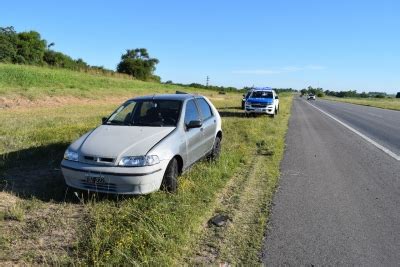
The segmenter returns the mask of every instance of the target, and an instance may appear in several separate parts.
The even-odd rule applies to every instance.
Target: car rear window
[[[197,102],[199,106],[202,116],[202,120],[205,120],[213,116],[211,109],[211,108],[205,99],[201,98],[197,98]]]

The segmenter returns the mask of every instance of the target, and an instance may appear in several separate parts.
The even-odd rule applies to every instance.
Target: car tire
[[[177,178],[179,173],[178,164],[176,158],[173,158],[169,163],[165,172],[162,182],[162,188],[163,190],[168,192],[173,193],[177,192],[178,187],[178,183]]]
[[[212,161],[216,161],[219,158],[221,150],[221,141],[220,137],[217,136],[215,139],[213,147],[209,156],[208,155],[208,159]]]

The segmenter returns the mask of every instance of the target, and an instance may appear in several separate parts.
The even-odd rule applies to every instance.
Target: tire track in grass
[[[214,209],[214,214],[228,215],[229,219],[224,227],[217,227],[209,224],[204,226],[200,238],[193,247],[192,251],[185,259],[191,265],[206,265],[226,263],[237,265],[261,265],[261,254],[262,242],[265,232],[272,197],[278,184],[280,163],[283,157],[285,134],[287,129],[292,97],[286,99],[280,113],[279,120],[270,121],[257,119],[260,125],[252,130],[252,141],[258,140],[253,159],[250,164],[246,164],[245,169],[238,172],[222,193]]]
[[[253,239],[260,232],[264,231],[267,220],[266,216],[268,208],[267,204],[273,193],[277,182],[277,175],[268,175],[268,169],[263,166],[267,163],[271,163],[268,156],[257,155],[248,167],[248,171],[243,171],[233,179],[231,181],[227,188],[222,194],[214,213],[228,215],[229,219],[225,227],[219,227],[208,225],[203,230],[202,237],[198,244],[194,254],[189,261],[192,264],[209,264],[226,262],[236,264],[247,264],[251,263],[255,264],[259,263],[259,253],[261,246],[261,242],[257,242]]]
[[[186,260],[192,264],[210,264],[216,261],[218,257],[220,248],[221,238],[223,238],[224,233],[224,228],[208,227],[208,220],[203,223],[202,238],[199,239],[197,244],[195,244],[196,248]],[[255,165],[257,164],[257,158],[253,158],[251,162],[242,166],[241,170],[232,177],[222,192],[217,196],[218,201],[215,206],[213,212],[209,217],[213,214],[222,213],[228,215],[232,213],[235,208],[236,203],[240,193],[238,185],[241,184],[246,184],[247,177],[254,176]]]
[[[270,162],[269,157],[263,156],[257,156],[257,161],[252,175],[248,177],[248,182],[241,192],[241,197],[234,211],[233,224],[229,224],[226,230],[226,234],[221,245],[220,261],[237,264],[256,264],[260,263],[260,254],[262,242],[261,242],[266,225],[270,200],[275,190],[278,178],[278,174],[271,172],[266,167]]]

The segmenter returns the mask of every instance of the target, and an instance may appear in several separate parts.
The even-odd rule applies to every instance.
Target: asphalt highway
[[[400,161],[359,135],[357,131],[382,147],[388,149],[395,155],[400,155],[400,112],[319,100],[312,103],[297,97],[293,102],[292,114],[286,139],[285,155],[281,165],[280,186],[275,194],[262,255],[264,263],[269,266],[284,265],[358,265],[375,266],[380,265],[396,266],[400,265]],[[337,120],[356,130],[355,132],[341,124]]]
[[[358,105],[331,101],[318,100],[316,101],[311,101],[310,103],[334,116],[343,122],[344,122],[392,151],[398,155],[400,155],[400,112],[398,111],[376,108]]]

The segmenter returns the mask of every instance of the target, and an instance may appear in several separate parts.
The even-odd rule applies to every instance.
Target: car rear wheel
[[[177,160],[174,157],[169,163],[163,178],[162,185],[162,189],[166,191],[171,193],[175,193],[176,192],[178,188],[178,184],[177,179],[179,173]]]
[[[217,136],[215,139],[213,148],[208,158],[209,158],[209,160],[215,161],[219,158],[221,150],[221,141],[220,137]]]

